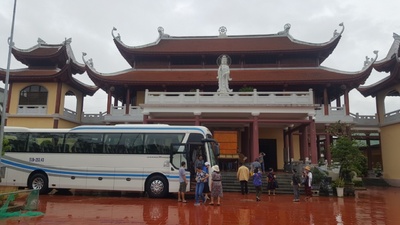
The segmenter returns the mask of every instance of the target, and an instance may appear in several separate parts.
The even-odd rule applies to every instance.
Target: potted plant
[[[343,197],[344,195],[344,189],[345,183],[344,179],[340,178],[336,179],[334,184],[336,189],[337,196],[339,197]]]
[[[350,130],[348,125],[339,122],[338,123],[331,125],[329,132],[338,138],[331,144],[332,159],[340,164],[339,177],[344,180],[346,188],[345,193],[350,195],[354,195],[354,184],[352,183],[352,179],[354,174],[361,174],[365,170],[366,164],[366,158],[359,149],[357,142],[351,139],[351,135],[349,131]]]

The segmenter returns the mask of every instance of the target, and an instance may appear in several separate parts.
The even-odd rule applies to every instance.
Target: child
[[[261,170],[258,169],[260,168],[255,168],[254,171],[253,179],[253,183],[255,187],[256,193],[256,201],[260,201],[260,199],[262,191],[262,174]]]
[[[271,190],[273,191],[273,195],[275,195],[275,190],[277,187],[276,176],[272,168],[269,168],[269,172],[267,176],[267,180],[268,184],[267,183],[268,191],[268,195],[270,195]]]

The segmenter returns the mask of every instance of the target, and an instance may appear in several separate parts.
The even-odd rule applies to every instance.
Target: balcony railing
[[[376,115],[359,115],[357,112],[356,114],[350,113],[350,114],[353,118],[354,123],[360,126],[378,126],[379,124],[378,119]]]
[[[30,115],[46,115],[47,113],[47,105],[19,105],[18,107],[17,114]]]
[[[238,105],[243,104],[266,105],[313,105],[313,92],[311,89],[307,92],[258,92],[255,90],[252,92],[231,92],[227,93],[213,92],[200,92],[197,88],[196,92],[151,92],[146,89],[145,98],[145,104],[155,104],[159,105],[178,104],[222,104],[220,105],[229,104],[236,104]]]

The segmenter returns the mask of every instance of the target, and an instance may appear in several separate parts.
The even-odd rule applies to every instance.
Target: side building
[[[27,66],[27,68],[15,69],[10,70],[8,97],[6,109],[7,116],[5,124],[9,126],[22,126],[34,128],[67,128],[76,126],[82,124],[83,101],[85,96],[92,96],[98,89],[97,87],[86,85],[73,77],[74,74],[83,74],[85,71],[85,65],[77,62],[74,56],[70,45],[71,39],[66,40],[60,44],[48,44],[39,38],[38,44],[28,49],[19,49],[15,47],[12,48],[12,53],[18,61]],[[75,109],[68,109],[64,107],[65,100],[71,96],[76,104]],[[6,74],[6,70],[0,68],[0,79],[4,81]]]
[[[400,136],[400,109],[387,112],[388,103],[387,98],[395,98],[397,103],[400,96],[400,36],[394,32],[393,36],[394,40],[385,58],[381,60],[374,62],[374,69],[380,72],[390,73],[389,75],[374,84],[367,86],[363,86],[357,89],[366,97],[370,96],[376,99],[378,125],[380,129],[382,155],[383,177],[388,183],[394,186],[400,186],[400,168],[399,164],[400,156],[400,152],[398,148],[400,145],[400,141],[398,137]]]

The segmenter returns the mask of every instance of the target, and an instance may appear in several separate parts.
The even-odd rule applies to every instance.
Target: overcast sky
[[[354,0],[350,1],[336,0],[325,1],[321,0],[286,1],[254,0],[227,0],[223,1],[209,0],[155,0],[151,1],[127,0],[18,0],[17,5],[14,36],[14,43],[17,48],[25,49],[36,45],[39,37],[49,44],[59,44],[67,38],[72,38],[71,45],[77,60],[82,63],[82,51],[87,53],[86,60],[92,57],[95,70],[104,73],[112,73],[131,68],[115,47],[111,33],[112,28],[116,27],[124,43],[130,46],[135,46],[154,42],[158,37],[157,27],[162,26],[166,34],[173,36],[197,36],[218,35],[218,28],[224,25],[227,29],[227,35],[273,34],[283,30],[285,23],[291,23],[290,33],[295,39],[315,43],[322,43],[330,40],[335,29],[341,31],[339,23],[344,22],[345,30],[337,47],[322,65],[331,68],[350,72],[361,71],[366,56],[374,57],[373,50],[379,50],[379,60],[385,57],[393,41],[393,32],[400,34],[400,25],[398,13],[400,1],[396,0],[377,1],[373,0]],[[7,40],[10,35],[14,0],[0,0],[0,68],[7,68],[8,47]],[[375,99],[363,97],[357,90],[350,92],[350,112],[365,115],[376,114]],[[96,113],[106,111],[106,94],[100,89],[94,96],[85,98],[84,107],[85,113]],[[364,85],[372,84],[388,75],[374,71]],[[391,98],[387,108],[387,112],[400,109],[400,98]],[[86,84],[93,84],[85,74],[75,76]],[[11,69],[26,67],[12,58]],[[67,108],[75,109],[67,104]]]

